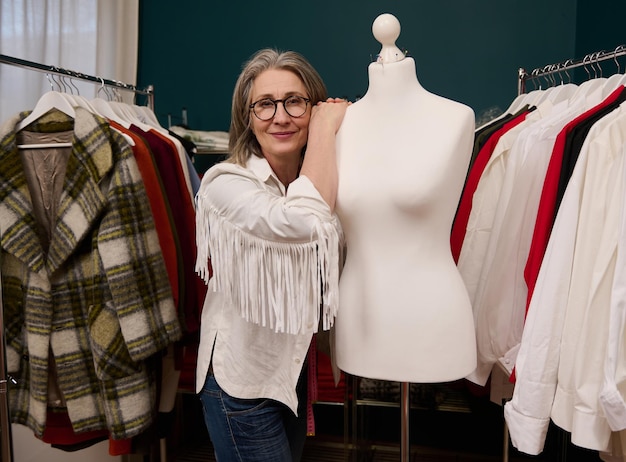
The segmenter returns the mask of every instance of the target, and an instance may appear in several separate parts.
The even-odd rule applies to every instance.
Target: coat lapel
[[[7,121],[0,130],[0,246],[8,253],[25,263],[32,271],[39,272],[44,266],[44,255],[36,229],[37,224],[34,217],[31,197],[23,170],[23,165],[17,147],[14,126],[28,114],[23,113]]]
[[[105,120],[98,117],[81,108],[77,108],[74,126],[74,138],[72,152],[68,162],[65,180],[59,206],[56,227],[51,240],[47,263],[51,275],[55,272],[67,259],[93,226],[98,217],[105,208],[107,201],[101,190],[100,183],[111,168],[113,163],[108,124]]]
[[[43,251],[36,230],[37,225],[33,212],[32,202],[15,137],[15,125],[28,114],[23,113],[8,121],[0,130],[0,244],[4,250],[25,263],[32,270],[38,272],[46,265],[49,274],[53,274],[64,263],[91,228],[106,205],[106,199],[100,190],[100,183],[112,167],[113,160],[109,140],[109,127],[105,120],[81,108],[77,108],[74,121],[58,111],[52,111],[29,126],[31,131],[62,131],[74,128],[72,152],[69,158],[55,226],[47,257]]]

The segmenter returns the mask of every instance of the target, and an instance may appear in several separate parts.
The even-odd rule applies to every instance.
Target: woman
[[[262,49],[247,62],[236,84],[233,97],[228,159],[205,172],[197,199],[198,273],[210,283],[202,315],[196,386],[203,406],[204,416],[218,461],[298,461],[304,444],[306,424],[305,361],[312,337],[319,324],[329,330],[336,312],[340,248],[343,244],[340,225],[334,213],[337,184],[335,137],[349,102],[326,97],[325,85],[313,67],[298,53]]]

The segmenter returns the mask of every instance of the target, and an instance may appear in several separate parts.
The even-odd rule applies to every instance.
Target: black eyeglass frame
[[[271,120],[276,114],[278,103],[282,103],[284,109],[287,114],[291,117],[296,118],[300,118],[306,114],[307,107],[311,100],[312,99],[297,95],[291,95],[285,98],[274,100],[270,98],[263,98],[249,105],[249,108],[259,120],[266,121]],[[294,116],[290,114],[285,104],[286,101],[294,97],[300,98],[305,101],[305,109],[303,113],[298,116]],[[255,106],[262,101],[271,101],[274,105],[274,110],[271,117],[263,119],[257,114],[255,110]]]

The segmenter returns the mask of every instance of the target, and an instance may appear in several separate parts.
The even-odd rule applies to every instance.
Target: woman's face
[[[311,113],[310,104],[307,104],[305,113],[299,117],[292,117],[287,113],[283,104],[279,101],[276,105],[275,116],[268,120],[261,120],[251,111],[250,115],[252,128],[264,156],[272,165],[274,161],[285,161],[290,159],[299,161],[301,151],[307,142],[308,134],[308,127]],[[308,98],[305,86],[298,76],[290,71],[279,69],[271,69],[264,71],[255,78],[252,86],[251,99],[252,103],[267,98],[273,100],[282,100],[293,95]]]

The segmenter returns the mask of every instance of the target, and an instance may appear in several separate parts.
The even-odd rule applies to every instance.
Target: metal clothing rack
[[[6,64],[41,72],[47,74],[52,74],[90,82],[119,90],[133,92],[133,93],[143,95],[147,97],[147,106],[154,111],[154,87],[150,85],[143,89],[141,89],[133,85],[115,80],[105,79],[99,76],[94,76],[71,70],[49,65],[34,62],[6,55],[0,54],[0,64]]]
[[[8,390],[14,379],[8,375],[6,360],[6,343],[3,312],[1,278],[0,281],[0,462],[13,462],[13,452],[9,406]],[[147,96],[147,106],[154,111],[154,90],[152,85],[142,89],[132,85],[118,81],[107,79],[97,76],[93,76],[70,70],[0,54],[0,64],[6,64],[41,72],[47,74],[51,74],[94,83],[102,86]]]
[[[541,78],[552,78],[552,82],[555,86],[554,74],[559,74],[563,71],[569,76],[566,71],[583,66],[591,79],[591,74],[587,68],[589,66],[597,77],[598,73],[594,65],[597,65],[601,76],[602,71],[598,63],[606,60],[613,59],[619,69],[618,57],[626,55],[626,45],[619,45],[612,51],[607,51],[603,50],[585,55],[582,59],[574,60],[569,59],[563,62],[551,64],[542,67],[536,68],[529,73],[523,68],[518,68],[518,96],[526,92],[526,85],[529,80],[537,80]]]
[[[591,73],[587,67],[588,65],[594,74],[594,78],[602,75],[602,69],[599,65],[599,63],[610,59],[614,60],[619,73],[620,68],[617,58],[626,55],[626,45],[619,45],[612,51],[608,51],[602,50],[587,54],[583,58],[576,60],[569,59],[565,61],[556,63],[533,69],[530,73],[523,68],[518,68],[518,96],[527,92],[527,81],[539,81],[540,77],[546,79],[553,86],[557,84],[554,74],[558,74],[563,84],[561,72],[563,72],[571,79],[567,71],[576,68],[583,67],[587,73],[588,78],[592,78]],[[559,444],[557,457],[559,462],[566,460],[567,448],[567,436],[561,433],[557,434]],[[505,420],[504,428],[503,462],[508,462],[509,458],[509,438],[508,427]],[[597,68],[593,66],[597,64]]]

